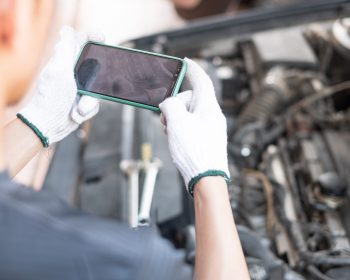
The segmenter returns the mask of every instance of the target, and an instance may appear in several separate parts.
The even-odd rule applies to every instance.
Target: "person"
[[[83,122],[96,114],[99,106],[97,100],[89,97],[77,97],[73,72],[73,66],[81,46],[88,40],[102,40],[101,36],[82,34],[67,27],[62,29],[53,56],[41,72],[35,86],[35,94],[31,100],[18,114],[16,119],[0,129],[0,279],[153,279],[192,279],[192,272],[183,260],[183,255],[174,249],[151,228],[132,230],[123,224],[84,213],[72,207],[45,191],[36,192],[10,180],[41,150],[64,138]],[[203,70],[194,62],[187,58],[188,68],[187,78],[193,89],[167,99],[159,106],[163,114],[162,120],[168,137],[169,149],[173,159],[194,199],[196,224],[196,252],[195,279],[250,279],[235,226],[229,202],[226,180],[229,175],[226,151],[226,124],[225,119],[216,100],[212,83]],[[17,103],[28,89],[34,76],[43,52],[52,14],[53,2],[48,0],[0,0],[0,112],[3,120],[6,106]]]

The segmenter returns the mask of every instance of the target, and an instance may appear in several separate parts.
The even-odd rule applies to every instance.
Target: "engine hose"
[[[252,257],[260,260],[264,263],[265,267],[266,265],[274,263],[276,257],[274,255],[268,248],[269,247],[264,246],[262,242],[261,243],[261,238],[255,233],[249,229],[243,226],[239,225],[237,225],[237,230],[242,246],[244,252],[246,256]]]
[[[313,253],[309,252],[299,252],[301,257],[306,263],[318,266],[322,265],[331,266],[350,266],[350,257],[343,257],[327,256],[317,255]]]
[[[350,266],[350,257],[339,256],[335,256],[321,255],[308,251],[304,239],[303,241],[302,231],[300,226],[298,222],[292,222],[287,220],[283,209],[282,211],[282,217],[281,221],[287,229],[290,236],[293,240],[300,257],[305,263],[309,265],[320,266],[324,265],[329,266]]]
[[[261,93],[253,97],[243,110],[238,119],[238,127],[241,127],[250,122],[255,122],[257,121],[266,122],[270,117],[280,113],[299,96],[300,98],[300,92],[298,93],[291,89],[288,80],[293,77],[297,77],[298,73],[294,71],[290,71],[280,67],[274,67],[267,72],[262,82],[262,86]]]
[[[312,275],[314,279],[321,280],[334,280],[334,279],[329,277],[318,270],[315,266],[311,265],[307,266],[307,271]]]
[[[284,103],[284,99],[281,97],[280,93],[272,89],[265,89],[262,93],[254,97],[247,105],[243,110],[238,119],[238,127],[241,127],[248,123],[259,121],[265,122],[273,115],[277,113],[281,108]]]

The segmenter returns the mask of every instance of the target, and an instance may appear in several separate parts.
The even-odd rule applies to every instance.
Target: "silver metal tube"
[[[138,221],[139,221],[138,217],[139,195],[139,174],[142,164],[140,161],[128,160],[123,160],[120,164],[120,169],[126,174],[128,178],[128,206],[127,213],[128,211],[127,219],[129,226],[134,228],[138,226]]]
[[[132,172],[134,173],[130,174],[129,181],[128,203],[128,222],[130,226],[131,227],[137,227],[138,225],[138,217],[139,189],[139,176],[138,172]]]
[[[162,164],[160,160],[155,158],[154,162],[150,162],[145,165],[144,168],[145,173],[145,177],[141,199],[139,216],[139,220],[140,224],[145,225],[149,224],[150,222],[150,216],[151,208],[156,180],[157,175],[160,168]]]
[[[128,160],[132,158],[133,152],[134,135],[135,115],[135,108],[131,106],[124,106],[120,104],[122,112],[121,140],[121,160]],[[121,214],[122,220],[125,222],[129,222],[129,211],[131,207],[128,203],[128,199],[130,192],[130,181],[128,177],[128,180],[123,180],[121,185],[116,187],[121,188],[121,195],[123,199],[126,203],[122,203]]]

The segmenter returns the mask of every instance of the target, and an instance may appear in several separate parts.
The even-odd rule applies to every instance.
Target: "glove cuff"
[[[226,172],[219,170],[209,170],[199,174],[191,179],[188,184],[188,190],[189,194],[193,197],[194,189],[194,187],[199,180],[205,177],[212,176],[220,176],[224,178],[227,184],[229,184],[231,181],[230,177],[226,174]]]
[[[17,118],[18,118],[32,130],[39,138],[44,147],[49,147],[49,139],[43,135],[43,133],[32,123],[27,119],[20,113],[17,113]]]

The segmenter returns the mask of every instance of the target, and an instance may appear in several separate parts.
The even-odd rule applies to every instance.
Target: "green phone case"
[[[155,56],[157,56],[177,60],[182,62],[182,68],[179,74],[178,78],[171,94],[171,96],[175,96],[179,90],[187,70],[187,62],[182,59],[176,57],[160,54],[150,52],[141,50],[124,47],[117,46],[113,46],[96,42],[89,42],[91,41],[85,43],[77,59],[76,63],[78,62],[81,54],[84,48],[87,44],[92,43],[98,45],[111,47],[124,50],[137,52]],[[109,96],[98,93],[82,90],[78,90],[78,94],[91,96],[97,98],[116,102],[129,105],[146,109],[158,112],[160,112],[159,108],[155,106],[139,103],[136,102]]]

